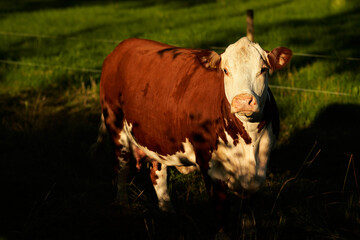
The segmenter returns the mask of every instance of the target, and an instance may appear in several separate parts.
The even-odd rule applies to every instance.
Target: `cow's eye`
[[[229,73],[227,69],[225,67],[223,70],[226,75],[230,74]]]
[[[261,75],[267,71],[267,68],[263,67],[262,69],[261,67],[260,75]]]

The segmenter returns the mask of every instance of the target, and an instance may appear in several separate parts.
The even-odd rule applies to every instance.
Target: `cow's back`
[[[215,146],[217,137],[216,130],[221,119],[221,108],[224,97],[223,75],[221,71],[206,69],[199,61],[200,50],[178,48],[148,40],[130,39],[121,43],[106,59],[103,66],[100,88],[100,97],[104,108],[109,107],[124,118],[132,127],[132,132],[137,142],[146,147],[163,155],[172,154],[178,151],[182,151],[183,143],[187,138],[194,144],[204,144],[211,148]]]

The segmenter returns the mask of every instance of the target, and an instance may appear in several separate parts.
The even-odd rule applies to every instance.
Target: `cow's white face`
[[[256,43],[251,42],[248,38],[244,37],[235,43],[228,46],[226,50],[221,56],[220,66],[224,73],[224,80],[225,92],[227,99],[231,105],[231,111],[240,119],[248,121],[258,121],[261,115],[267,95],[269,70],[274,71],[283,68],[290,60],[292,55],[291,50],[283,47],[279,47],[274,49],[270,52],[264,50]]]
[[[251,120],[252,119],[257,119],[260,114],[261,113],[266,99],[268,83],[268,72],[269,66],[267,62],[267,53],[257,44],[252,42],[245,37],[235,43],[228,46],[225,52],[221,56],[221,68],[224,72],[224,77],[225,91],[227,99],[231,105],[231,111],[237,115],[240,118]]]

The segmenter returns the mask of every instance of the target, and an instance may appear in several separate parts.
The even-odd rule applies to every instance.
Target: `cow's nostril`
[[[257,103],[255,98],[253,97],[252,97],[249,102],[249,105],[256,105]]]

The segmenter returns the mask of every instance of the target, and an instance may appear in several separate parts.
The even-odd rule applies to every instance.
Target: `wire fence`
[[[119,43],[123,40],[102,39],[94,38],[89,39],[87,38],[74,37],[64,36],[62,36],[47,35],[41,34],[23,33],[13,32],[8,32],[0,31],[0,35],[3,36],[23,37],[29,38],[48,39],[64,40],[83,41],[101,42],[106,43]]]
[[[27,33],[9,32],[0,31],[0,36],[21,37],[29,38],[50,39],[66,40],[79,41],[88,41],[108,43],[115,44],[119,43],[123,40],[101,39],[88,39],[76,37],[67,37],[48,35]],[[83,67],[74,67],[59,65],[50,65],[41,63],[31,62],[16,61],[3,59],[0,59],[0,63],[3,64],[24,66],[56,69],[60,69],[80,72],[87,73],[101,73],[100,69],[89,68]],[[328,94],[342,96],[356,96],[349,93],[340,92],[323,90],[311,89],[294,87],[277,85],[270,85],[271,88],[284,90],[304,92],[315,93]],[[316,54],[306,53],[300,53],[294,52],[293,54],[294,56],[315,58],[330,59],[334,60],[351,61],[360,61],[360,58],[352,57],[335,56],[327,55]],[[227,47],[216,47],[214,46],[210,49],[217,50],[223,50]]]
[[[87,68],[81,68],[71,67],[60,65],[51,65],[38,63],[30,62],[14,61],[10,60],[6,60],[0,59],[0,63],[12,65],[18,65],[34,67],[46,68],[55,69],[61,69],[75,71],[79,72],[96,73],[101,73],[101,70],[99,69]]]

